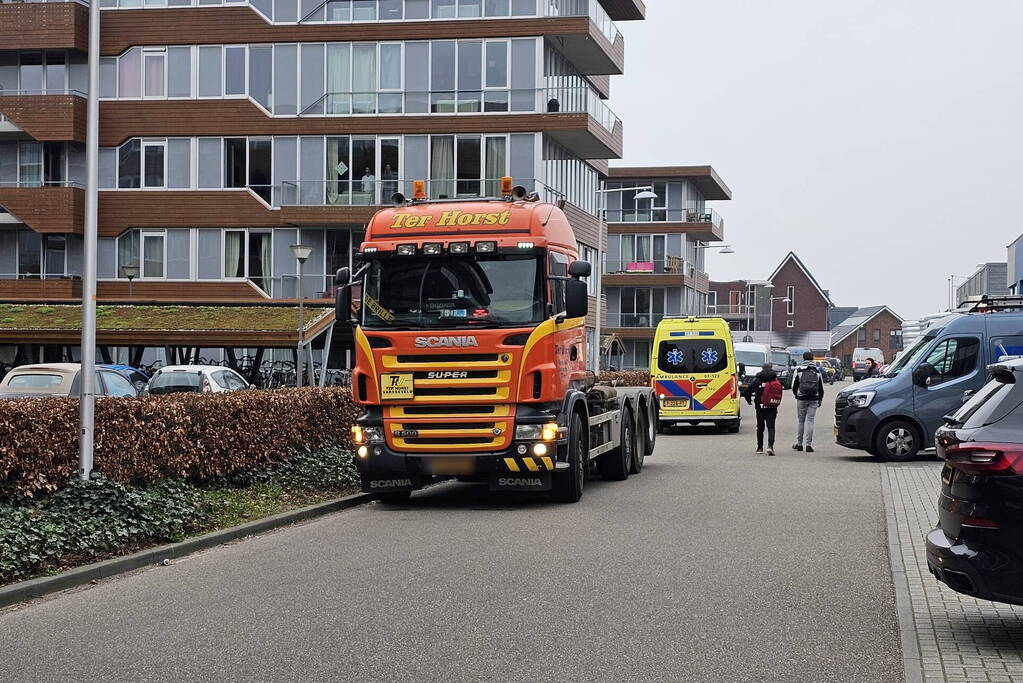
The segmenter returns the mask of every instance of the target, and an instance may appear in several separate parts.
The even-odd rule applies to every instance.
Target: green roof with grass
[[[298,327],[298,308],[293,306],[280,307],[272,306],[220,306],[126,305],[110,306],[98,305],[96,314],[98,330],[146,330],[277,331],[293,331]],[[77,330],[81,328],[81,305],[36,305],[0,304],[0,330]],[[332,313],[333,308],[307,307],[305,313],[306,330],[310,328]]]

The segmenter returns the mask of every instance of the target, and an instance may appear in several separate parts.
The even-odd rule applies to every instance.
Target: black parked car
[[[993,379],[946,421],[936,434],[937,454],[946,458],[938,504],[939,524],[927,537],[927,557],[931,573],[954,590],[979,598],[1023,605],[1023,359],[992,365]]]

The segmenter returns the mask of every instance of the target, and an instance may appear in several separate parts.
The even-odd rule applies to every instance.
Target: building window
[[[165,164],[166,156],[165,151],[167,142],[160,140],[158,141],[144,141],[143,146],[144,180],[144,186],[148,188],[163,188],[165,184],[166,169]]]
[[[789,328],[794,328],[794,321],[790,320],[789,320],[787,321],[786,322],[786,327]]]
[[[787,286],[786,296],[789,300],[787,304],[787,315],[793,315],[795,311],[795,288],[792,286]]]
[[[903,348],[903,334],[901,329],[892,329],[890,332],[890,338],[889,343],[891,351],[901,351]]]
[[[881,336],[881,330],[878,328],[873,328],[872,342],[876,345],[880,344]]]
[[[860,327],[857,332],[857,343],[862,347],[866,345],[867,341],[867,332],[865,327]]]
[[[656,326],[664,316],[665,310],[665,288],[641,288],[625,287],[620,290],[618,325],[611,323],[610,326],[647,328]]]
[[[126,142],[118,148],[118,187],[124,189],[139,188],[141,184],[142,166],[141,155],[141,140],[134,139]]]
[[[224,279],[248,279],[267,294],[271,291],[272,275],[272,233],[268,231],[228,230],[224,232]]]
[[[166,51],[162,49],[145,49],[143,53],[144,97],[165,97],[167,92],[166,85]]]
[[[590,296],[596,296],[597,293],[596,288],[596,272],[599,265],[597,261],[597,250],[580,242],[578,248],[579,260],[586,262],[591,264],[591,276],[582,279],[587,283],[587,291]]]
[[[41,274],[42,254],[42,239],[40,234],[29,230],[18,231],[17,273],[19,279],[39,279]]]
[[[130,230],[119,237],[117,241],[117,269],[114,277],[125,280],[125,267],[139,268],[137,277],[141,279],[164,279],[166,270],[166,251],[165,247],[166,237],[164,230],[155,231],[151,230]]]

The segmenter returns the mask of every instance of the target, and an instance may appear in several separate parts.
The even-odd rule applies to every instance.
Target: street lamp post
[[[133,281],[140,273],[140,267],[137,265],[125,265],[121,266],[122,273],[127,279],[129,283],[129,300],[133,295]]]
[[[781,301],[786,304],[791,302],[790,297],[770,297],[769,314],[769,347],[773,348],[773,307],[775,301]]]
[[[304,318],[304,289],[303,285],[304,269],[304,264],[314,249],[310,246],[298,244],[289,246],[298,263],[298,298],[299,308],[297,357],[296,372],[297,376],[296,387],[302,387],[304,370],[303,350],[305,345],[304,334],[305,323]]]

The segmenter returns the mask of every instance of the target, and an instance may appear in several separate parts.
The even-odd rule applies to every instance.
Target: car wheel
[[[598,458],[597,465],[599,472],[604,479],[617,481],[626,480],[632,468],[636,449],[635,436],[635,425],[631,413],[626,411],[621,427],[619,447],[606,453]]]
[[[912,460],[920,450],[921,440],[914,425],[905,421],[893,421],[882,426],[875,437],[874,451],[885,460],[897,462]]]
[[[567,459],[570,467],[565,471],[555,474],[552,495],[555,501],[563,503],[574,503],[580,500],[582,496],[587,472],[589,466],[587,438],[587,433],[583,425],[583,421],[578,413],[574,413],[570,423],[569,439],[567,446]]]

